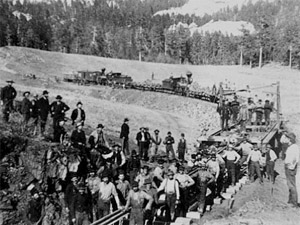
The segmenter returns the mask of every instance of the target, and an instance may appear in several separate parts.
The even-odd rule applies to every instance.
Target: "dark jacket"
[[[80,143],[84,145],[86,145],[86,136],[84,131],[83,130],[80,132],[77,131],[79,130],[74,130],[71,135],[71,140],[72,144],[74,147],[78,147],[79,142]]]
[[[38,104],[37,106],[38,102],[37,104],[38,101],[34,99],[31,101],[30,110],[30,116],[34,118],[37,118],[39,113],[38,110]]]
[[[144,137],[145,141],[143,142],[150,143],[151,139],[151,135],[147,132],[144,132]],[[136,139],[139,145],[140,141],[141,143],[142,137],[142,132],[138,132],[136,138]]]
[[[22,101],[21,108],[21,112],[24,116],[26,114],[29,115],[30,113],[31,103],[29,99],[24,97]]]
[[[43,211],[43,203],[41,199],[36,199],[38,200],[32,199],[31,199],[28,204],[25,215],[26,219],[24,220],[28,220],[32,223],[36,223],[41,218]]]
[[[167,136],[164,141],[164,144],[167,145],[171,145],[175,143],[175,141],[173,137],[171,136]]]
[[[54,137],[53,141],[58,143],[62,142],[60,141],[63,140],[66,134],[65,128],[61,126],[57,126],[54,130]]]
[[[17,95],[17,93],[14,87],[10,86],[6,86],[2,88],[1,91],[1,99],[2,101],[6,101],[15,99],[15,98]]]
[[[43,119],[47,118],[48,115],[50,111],[50,107],[48,98],[42,97],[38,100],[37,106],[38,104],[38,109],[40,117]]]
[[[121,138],[125,137],[123,138],[128,139],[129,133],[129,128],[128,124],[124,123],[123,123],[121,127],[120,139]]]
[[[65,196],[64,198],[66,206],[67,207],[70,209],[71,208],[73,203],[74,203],[75,197],[78,192],[77,187],[72,183],[70,183],[66,188],[65,192]]]
[[[78,114],[78,110],[81,110],[77,108],[73,110],[71,116],[72,121],[72,125],[74,125],[75,121],[77,118]],[[84,122],[86,117],[85,114],[85,112],[82,108],[81,111],[81,117],[82,125],[84,125]]]
[[[230,119],[231,113],[232,113],[231,108],[227,105],[222,105],[217,107],[217,112],[221,115],[219,116],[223,119]]]
[[[87,193],[79,194],[81,193],[77,192],[74,197],[74,201],[72,203],[70,208],[70,212],[71,218],[75,218],[76,212],[84,212],[90,215],[92,211],[92,201],[91,196]]]
[[[65,116],[65,112],[69,110],[70,109],[68,105],[67,105],[63,102],[62,101],[59,105],[57,101],[56,101],[54,102],[50,105],[50,109],[52,117],[57,119],[62,118],[66,117]]]

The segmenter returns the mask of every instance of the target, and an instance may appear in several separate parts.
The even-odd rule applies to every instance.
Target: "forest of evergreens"
[[[236,7],[231,9],[227,8],[217,13],[200,17],[192,15],[175,15],[153,16],[156,12],[185,4],[189,0],[115,0],[115,4],[111,4],[107,1],[97,0],[92,4],[79,0],[74,0],[69,4],[62,0],[30,3],[25,0],[22,5],[19,1],[14,4],[6,0],[0,0],[0,46],[21,46],[51,51],[61,51],[66,53],[85,54],[107,57],[169,63],[188,63],[198,65],[202,64],[229,65],[239,64],[241,51],[243,52],[243,63],[255,65],[258,61],[260,48],[264,49],[262,53],[263,63],[274,61],[288,66],[291,55],[292,65],[299,68],[300,64],[300,0],[277,0],[271,3],[260,1],[254,4],[249,3],[240,9]],[[189,24],[193,22],[200,26],[212,20],[248,21],[253,24],[257,32],[253,35],[244,30],[244,36],[238,37],[224,35],[219,32],[200,34],[196,32],[191,36],[189,30],[182,27],[175,31],[168,31],[169,26],[181,22]],[[30,15],[32,19],[27,19],[25,15],[15,16],[15,11]]]

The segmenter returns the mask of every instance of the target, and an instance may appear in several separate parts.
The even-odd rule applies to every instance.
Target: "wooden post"
[[[278,80],[277,85],[277,122],[279,125],[281,112],[280,93],[280,83]]]
[[[263,48],[261,47],[260,46],[259,60],[259,68],[263,67],[262,66],[262,52]]]
[[[240,59],[240,66],[244,65],[243,64],[243,46],[241,46]]]
[[[292,68],[292,47],[290,44],[289,49],[289,67]]]

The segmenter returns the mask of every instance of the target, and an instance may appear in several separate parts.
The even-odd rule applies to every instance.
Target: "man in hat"
[[[158,151],[161,143],[162,141],[161,137],[159,135],[159,131],[160,130],[156,129],[154,131],[154,136],[151,137],[152,147],[152,160],[150,161],[154,161],[157,156]]]
[[[137,155],[136,150],[132,150],[131,157],[128,162],[127,167],[127,171],[129,171],[130,181],[131,185],[132,183],[136,177],[138,173],[140,170],[141,166],[141,162]]]
[[[73,218],[71,214],[70,215],[70,211],[74,204],[75,197],[78,191],[78,179],[76,175],[74,173],[71,178],[71,183],[68,184],[66,188],[64,198],[65,202],[66,210],[69,214],[69,220],[70,224],[72,224],[72,220]]]
[[[236,149],[237,151],[241,156],[241,159],[239,161],[239,166],[242,167],[242,165],[246,162],[249,155],[253,148],[253,145],[250,143],[248,141],[246,137],[244,137],[242,142],[238,147],[234,147],[235,151]],[[249,165],[247,165],[248,175],[249,173]]]
[[[189,175],[185,173],[185,169],[184,166],[180,166],[176,175],[175,173],[175,181],[176,179],[179,183],[180,195],[180,217],[185,217],[189,206],[188,203],[188,202],[190,187],[195,184],[195,182]]]
[[[252,125],[255,120],[255,116],[254,112],[256,107],[256,103],[254,103],[253,98],[248,98],[247,105],[249,120],[249,121]]]
[[[33,136],[34,135],[38,134],[37,133],[38,125],[39,114],[38,109],[38,96],[36,93],[31,100],[30,111],[30,118],[32,119],[34,126]]]
[[[256,105],[255,109],[256,119],[256,125],[262,125],[263,114],[264,112],[264,107],[262,103],[262,101],[263,100],[259,99],[257,104]]]
[[[113,150],[113,157],[114,163],[116,167],[117,170],[126,170],[125,166],[126,160],[126,158],[124,152],[123,153],[122,148],[120,144],[116,143],[112,146]]]
[[[175,218],[175,211],[176,205],[178,205],[180,201],[180,194],[179,185],[178,181],[174,179],[174,175],[173,171],[169,170],[167,174],[168,178],[165,178],[161,184],[157,191],[159,192],[163,190],[166,195],[166,204],[168,208],[170,215],[170,219],[172,222]]]
[[[132,187],[128,195],[127,202],[124,210],[128,210],[131,205],[130,218],[130,225],[139,225],[144,224],[144,216],[143,212],[147,210],[151,210],[151,206],[153,201],[153,199],[150,195],[145,192],[140,190],[137,182],[133,182]],[[144,205],[145,201],[148,201],[146,205],[144,209]]]
[[[86,180],[86,183],[89,190],[92,196],[93,208],[96,214],[97,203],[98,197],[99,186],[101,182],[101,179],[96,174],[96,170],[93,168],[89,168],[88,172],[88,176]]]
[[[143,191],[152,197],[153,200],[151,210],[146,210],[144,213],[144,219],[145,223],[143,224],[152,224],[154,214],[155,216],[156,214],[158,203],[157,189],[154,187],[153,186],[153,181],[152,183],[151,179],[146,179],[144,184],[145,184],[143,188],[141,190]],[[148,204],[148,199],[147,202]]]
[[[177,152],[178,150],[178,158],[182,161],[184,162],[185,160],[185,154],[187,151],[187,145],[185,137],[185,134],[183,133],[181,133],[181,137],[178,143]]]
[[[25,91],[23,94],[24,97],[22,101],[21,108],[21,112],[23,116],[22,127],[22,131],[25,132],[26,128],[30,118],[30,111],[31,103],[29,99],[30,92],[29,91]]]
[[[240,108],[240,104],[238,100],[238,98],[235,94],[234,99],[231,103],[232,119],[233,124],[237,123],[237,121],[239,113]]]
[[[270,123],[270,115],[273,109],[272,105],[271,105],[269,100],[265,100],[264,108],[264,112],[265,120],[266,125],[269,125]]]
[[[227,150],[222,157],[227,159],[227,166],[228,174],[231,180],[231,185],[233,186],[235,185],[236,177],[236,165],[240,159],[240,155],[234,150],[232,145],[229,145]]]
[[[136,177],[135,182],[136,180],[139,184],[139,188],[141,188],[145,185],[145,181],[146,179],[150,179],[153,180],[152,178],[152,174],[149,173],[150,168],[148,167],[150,166],[144,165],[142,173],[141,173]]]
[[[46,125],[49,112],[50,112],[50,108],[48,96],[49,92],[46,90],[44,90],[42,95],[40,99],[38,100],[37,104],[39,113],[40,123],[41,135],[44,135]]]
[[[72,219],[73,224],[80,225],[89,225],[92,220],[92,212],[93,208],[92,201],[90,194],[88,193],[84,184],[80,183],[78,186],[78,192],[74,195],[74,200],[71,207],[70,212]]]
[[[62,101],[62,97],[59,95],[57,95],[56,100],[50,105],[50,109],[51,115],[53,119],[53,128],[55,129],[56,126],[58,126],[58,122],[62,120],[64,120],[65,116],[65,112],[66,112],[70,109],[68,105],[67,105],[63,102]]]
[[[249,111],[247,107],[247,104],[245,103],[243,103],[240,108],[239,112],[238,119],[240,126],[240,128],[242,132],[246,131],[246,125],[249,120]]]
[[[164,180],[164,172],[165,174],[164,167],[164,160],[162,159],[158,159],[158,165],[157,165],[152,173],[153,175],[153,181],[154,185],[152,185],[156,188],[158,188],[163,180]]]
[[[58,143],[63,144],[65,137],[67,133],[64,127],[65,123],[65,120],[63,119],[58,121],[58,125],[54,128],[53,139],[53,141]]]
[[[189,161],[188,159],[187,166],[189,169],[190,169],[194,167],[195,166],[196,158],[196,154],[191,154],[191,157]]]
[[[147,135],[147,133],[144,127],[141,127],[140,130],[141,131],[137,133],[136,138],[137,144],[139,148],[139,155],[141,160],[147,161],[148,159],[148,151],[150,139],[150,135]]]
[[[96,128],[97,129],[93,131],[90,136],[88,142],[93,150],[93,148],[97,148],[103,146],[109,148],[109,145],[106,139],[106,137],[103,130],[104,129],[104,125],[102,124],[98,124]]]
[[[251,182],[254,182],[254,178],[255,174],[256,172],[256,174],[260,181],[258,181],[262,184],[263,183],[263,179],[261,173],[260,167],[260,163],[262,159],[262,155],[261,152],[256,144],[253,145],[253,149],[249,154],[247,159],[247,163],[251,162],[250,163],[250,176]]]
[[[275,177],[274,172],[275,162],[277,158],[277,156],[273,150],[270,144],[267,144],[266,147],[266,170],[268,178],[268,180],[274,184],[275,182]]]
[[[37,191],[35,191],[32,193],[32,197],[31,199],[28,203],[28,205],[25,209],[24,216],[23,218],[26,223],[26,224],[30,225],[39,224],[42,220],[45,214],[45,208],[43,203],[43,199],[42,199]]]
[[[217,108],[217,112],[218,112],[220,116],[221,128],[223,130],[228,130],[228,122],[231,116],[232,112],[231,113],[231,108],[229,106],[228,100],[223,99],[221,103],[219,104]]]
[[[175,142],[174,138],[173,138],[171,133],[170,130],[167,134],[167,135],[163,143],[166,147],[166,152],[168,160],[169,160],[169,154],[171,151],[172,157],[173,160],[175,158],[175,154],[174,150],[173,145]]]
[[[74,147],[80,149],[85,155],[86,138],[85,132],[83,130],[83,126],[82,122],[78,122],[76,125],[76,129],[72,132],[71,137],[71,145]]]
[[[300,154],[299,148],[296,144],[296,135],[293,133],[286,133],[281,139],[281,143],[285,143],[289,146],[288,147],[286,151],[284,162],[287,184],[289,191],[288,203],[292,205],[293,207],[297,207],[298,205],[298,195],[296,185],[296,180],[297,166],[299,162]]]
[[[129,120],[130,119],[126,118],[125,117],[124,122],[121,127],[120,137],[122,140],[123,151],[127,156],[130,155],[129,148],[129,137],[130,129],[128,124]]]
[[[12,85],[14,82],[15,81],[9,80],[7,82],[7,86],[3,87],[1,90],[1,97],[0,95],[1,104],[3,112],[3,118],[5,122],[8,122],[9,118],[9,114],[13,111],[14,107],[13,106],[13,102],[17,95],[17,93],[15,89]]]
[[[99,186],[98,197],[98,204],[96,217],[99,219],[109,214],[110,212],[110,207],[113,196],[114,197],[118,208],[121,208],[119,198],[114,184],[110,182],[111,177],[108,176],[110,175],[106,172],[103,172],[102,175],[102,181]]]
[[[73,110],[71,116],[72,121],[72,125],[80,123],[81,123],[83,126],[85,121],[86,115],[85,117],[85,112],[82,108],[82,104],[83,105],[81,101],[79,101],[76,106],[76,109]]]
[[[125,206],[127,197],[130,190],[130,185],[128,181],[126,180],[125,179],[125,172],[122,170],[119,171],[118,180],[116,182],[116,186],[118,193],[119,191],[119,195],[120,203],[124,206]]]

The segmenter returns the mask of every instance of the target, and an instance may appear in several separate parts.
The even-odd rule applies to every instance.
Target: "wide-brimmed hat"
[[[8,80],[5,82],[10,83],[16,83],[12,80]]]
[[[116,143],[112,145],[113,149],[115,147],[120,147],[122,146],[118,143]]]
[[[168,135],[171,134],[172,134],[169,130],[167,133]]]
[[[81,101],[78,101],[76,105],[77,107],[79,104],[83,105]]]
[[[56,99],[61,100],[62,98],[62,96],[58,95],[57,94]]]
[[[154,133],[159,133],[160,132],[157,128],[156,130],[155,128]]]
[[[29,91],[25,91],[23,94],[24,97],[27,93],[28,94],[30,95],[30,92]]]
[[[137,181],[135,181],[132,183],[132,187],[138,187],[139,185]]]
[[[44,90],[43,93],[43,95],[48,94],[50,93],[46,90]]]
[[[158,163],[159,165],[163,165],[164,164],[164,160],[162,159],[158,159]]]
[[[295,142],[296,138],[296,137],[295,133],[291,132],[290,133],[286,133],[285,136],[291,140],[293,142]]]
[[[103,124],[99,124],[98,123],[97,128],[104,128],[104,125]]]
[[[129,119],[127,118],[125,118],[124,121],[125,122],[129,121]]]
[[[169,176],[170,175],[174,175],[174,172],[172,170],[168,170],[167,175]]]
[[[110,175],[109,174],[107,171],[104,171],[101,175],[101,177],[102,179],[106,177],[109,178]]]
[[[83,126],[82,122],[79,122],[76,124],[76,128],[80,127],[78,126]]]
[[[144,129],[144,127],[140,127],[140,130]]]
[[[131,156],[137,156],[137,154],[136,150],[132,150]]]
[[[148,165],[144,165],[143,168],[144,169],[150,170],[148,169],[150,169]]]

